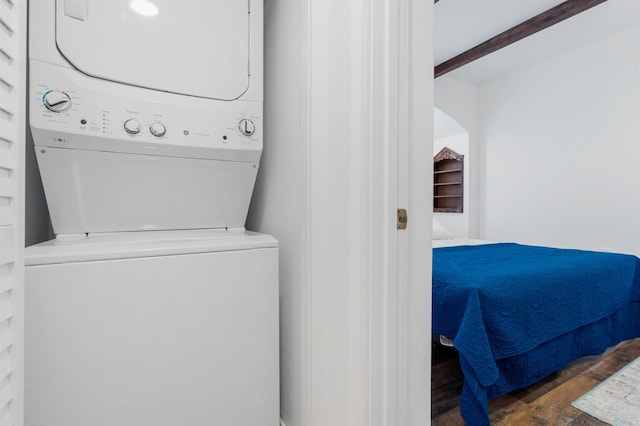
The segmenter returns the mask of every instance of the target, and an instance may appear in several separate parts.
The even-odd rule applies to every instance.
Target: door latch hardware
[[[403,208],[398,208],[397,211],[397,230],[405,230],[407,226],[407,220],[408,222],[407,214],[407,210]]]

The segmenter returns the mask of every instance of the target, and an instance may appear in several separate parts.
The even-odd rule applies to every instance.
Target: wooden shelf
[[[463,213],[463,184],[464,156],[461,155],[450,149],[445,147],[434,157],[433,186],[433,208],[435,212],[440,212]]]
[[[462,169],[451,169],[449,170],[434,170],[434,174],[440,174],[449,173],[462,172]]]
[[[460,181],[455,181],[457,182],[452,182],[438,183],[434,183],[434,186],[447,186],[462,185],[462,182]]]

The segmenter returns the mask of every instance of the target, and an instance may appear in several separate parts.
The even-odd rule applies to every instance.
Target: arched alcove
[[[454,151],[468,159],[469,149],[469,132],[457,121],[446,113],[437,108],[434,108],[434,131],[433,156],[446,147]],[[468,181],[469,177],[468,168],[469,161],[465,161],[463,174],[464,178],[463,188],[464,187],[463,197],[465,208],[462,212],[458,213],[440,212],[434,212],[434,216],[450,231],[457,237],[469,237],[469,211],[471,206],[468,191],[469,186]]]

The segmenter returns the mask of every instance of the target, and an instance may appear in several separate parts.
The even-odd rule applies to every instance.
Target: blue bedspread
[[[581,356],[598,353],[623,340],[640,336],[640,259],[630,255],[519,245],[512,243],[437,248],[433,253],[433,332],[453,338],[465,377],[460,411],[468,425],[489,424],[488,400],[533,383],[554,372],[564,368],[571,361]]]

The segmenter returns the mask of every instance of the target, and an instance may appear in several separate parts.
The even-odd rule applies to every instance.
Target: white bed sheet
[[[432,247],[435,248],[457,246],[474,245],[478,245],[489,244],[493,243],[492,241],[464,238],[453,238],[449,239],[440,239],[432,241]]]

